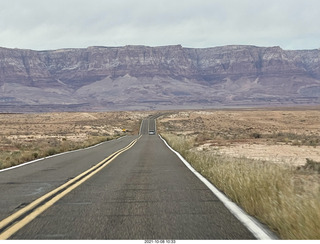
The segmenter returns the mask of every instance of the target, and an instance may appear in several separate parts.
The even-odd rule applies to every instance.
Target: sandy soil
[[[197,146],[196,150],[210,150],[236,157],[245,157],[270,161],[278,163],[286,163],[295,166],[306,164],[306,158],[312,159],[316,161],[320,161],[320,107],[313,108],[281,109],[238,110],[236,111],[229,110],[205,111],[186,111],[173,114],[160,120],[163,131],[169,131],[173,133],[194,136],[197,142]]]
[[[197,150],[211,150],[219,153],[223,153],[237,157],[246,157],[267,160],[279,163],[287,163],[295,166],[305,164],[307,158],[320,162],[320,107],[296,109],[217,110],[195,111],[186,111],[174,112],[159,119],[158,124],[160,131],[168,131],[173,133],[193,136],[197,143]],[[40,139],[47,140],[54,139],[70,141],[84,141],[93,136],[102,136],[121,134],[124,128],[130,133],[138,133],[140,120],[153,112],[108,112],[106,113],[53,113],[31,114],[0,114],[0,152],[18,151],[17,145],[23,144],[28,145]]]
[[[270,161],[276,163],[284,163],[289,164],[295,166],[300,166],[306,164],[306,158],[312,159],[316,161],[320,161],[320,152],[319,147],[317,148],[312,147],[308,146],[303,146],[277,145],[253,144],[239,143],[241,144],[233,144],[229,146],[212,146],[212,144],[205,144],[198,147],[197,150],[201,151],[206,150],[215,150],[222,154],[227,154],[234,157],[245,157],[253,159],[257,159]]]

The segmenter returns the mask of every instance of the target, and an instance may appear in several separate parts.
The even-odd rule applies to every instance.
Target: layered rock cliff
[[[233,105],[246,105],[291,104],[320,103],[320,50],[284,50],[279,47],[231,46],[198,49],[184,48],[179,45],[158,47],[136,46],[114,47],[90,47],[82,49],[66,49],[46,51],[40,51],[0,48],[0,110],[5,111],[19,108],[23,109],[36,110],[41,107],[45,110],[51,107],[55,109],[92,109],[99,110],[120,109],[171,108],[179,106],[193,107]]]

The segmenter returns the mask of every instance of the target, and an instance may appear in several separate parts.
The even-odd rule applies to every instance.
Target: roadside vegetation
[[[157,127],[161,134],[173,148],[179,152],[199,172],[247,212],[269,226],[281,239],[320,239],[320,155],[319,151],[320,141],[320,106],[315,107],[263,109],[180,111],[159,118]]]
[[[177,134],[164,132],[160,135],[176,150],[200,173],[215,185],[219,189],[240,206],[248,213],[267,225],[283,239],[320,239],[320,192],[319,171],[320,163],[309,159],[303,167],[294,167],[284,164],[277,164],[266,161],[256,160],[250,159],[243,157],[238,158],[220,154],[214,151],[198,151],[194,149],[199,145],[199,137],[192,135]]]
[[[2,169],[21,164],[22,163],[49,156],[60,153],[87,147],[98,144],[98,143],[114,139],[121,135],[116,135],[114,136],[90,136],[89,138],[82,141],[74,141],[68,140],[64,137],[60,139],[59,136],[55,137],[39,139],[35,139],[32,137],[28,137],[30,138],[28,143],[24,143],[18,142],[14,143],[7,139],[6,142],[13,145],[14,150],[5,150],[0,153],[0,169]]]
[[[133,134],[137,134],[140,124],[141,118],[145,117],[145,114],[136,112],[107,112],[105,113],[54,113],[32,114],[0,114],[0,169],[6,168],[20,164],[29,161],[63,152],[84,148],[97,144],[101,142],[111,140],[126,135]]]

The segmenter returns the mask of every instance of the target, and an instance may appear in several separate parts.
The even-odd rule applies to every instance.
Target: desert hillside
[[[158,47],[138,46],[110,47],[91,47],[80,49],[67,49],[40,51],[0,48],[0,112],[66,111],[87,110],[93,111],[118,110],[189,108],[205,108],[209,107],[273,105],[285,104],[289,105],[298,104],[318,104],[320,93],[320,50],[284,50],[279,47],[233,46],[226,46],[210,48],[185,48],[179,45]]]

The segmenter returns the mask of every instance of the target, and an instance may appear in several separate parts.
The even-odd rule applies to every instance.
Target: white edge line
[[[189,169],[191,171],[212,191],[225,206],[251,233],[259,240],[273,240],[277,239],[270,231],[265,229],[257,220],[250,216],[243,210],[237,205],[229,199],[213,185],[205,178],[192,167],[178,152],[171,148],[165,140],[159,134],[159,136],[169,149],[175,153],[179,158]]]
[[[143,122],[143,118],[140,125],[139,134],[140,136],[141,134],[142,126]]]
[[[85,148],[78,149],[64,152],[57,154],[52,155],[38,159],[27,162],[14,166],[0,170],[0,173],[6,171],[21,167],[25,166],[29,164],[35,163],[40,161],[54,157],[60,156],[66,154],[72,153],[80,151],[94,148],[99,146],[105,143],[109,142],[110,141],[105,141],[98,144]],[[119,140],[127,136],[127,135],[120,137],[115,140]]]

